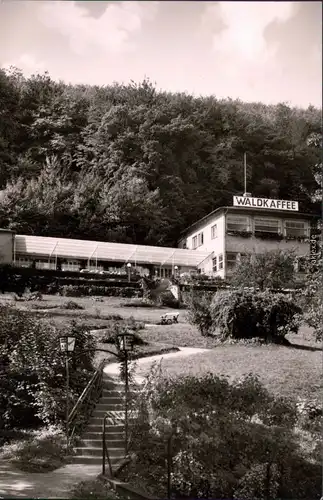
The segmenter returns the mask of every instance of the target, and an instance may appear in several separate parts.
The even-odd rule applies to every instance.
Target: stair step
[[[102,448],[102,439],[97,439],[99,440],[93,439],[82,439],[78,445],[82,448],[96,448],[101,446]],[[124,439],[114,440],[110,440],[106,439],[106,444],[108,448],[108,449],[121,448],[123,449],[125,445],[125,441]]]
[[[124,404],[124,398],[111,396],[112,397],[109,396],[105,397],[101,397],[98,403],[97,402],[97,406],[102,406],[107,404],[112,405],[110,404],[115,404],[119,405],[120,404]]]
[[[75,450],[76,456],[89,456],[102,457],[102,447],[76,447]],[[110,458],[117,458],[119,459],[124,456],[124,447],[113,448],[109,447],[108,450]]]
[[[112,414],[108,416],[110,417],[109,418],[114,421],[112,423],[108,421],[107,420],[107,425],[118,425],[116,424],[121,425],[120,422],[124,421],[124,413],[126,412],[116,411],[110,411],[108,412]],[[100,415],[102,416],[95,416],[97,415],[92,416],[90,420],[90,424],[96,425],[103,424],[103,418],[106,412],[105,412]]]
[[[101,465],[102,463],[102,457],[89,455],[77,455],[72,457],[71,461],[76,464],[84,464]],[[110,460],[112,465],[117,465],[123,457],[113,458],[111,456]],[[108,471],[108,461],[106,458],[106,468]]]
[[[102,433],[103,427],[103,419],[99,419],[94,422],[89,424],[87,427],[86,432],[89,432]],[[106,428],[106,433],[109,434],[117,432],[121,432],[124,431],[124,425],[120,424],[115,424],[117,425],[107,425]]]
[[[83,434],[81,439],[84,440],[92,440],[90,439],[97,440],[102,440],[102,432],[92,432],[88,431]],[[124,432],[114,432],[110,431],[112,432],[106,432],[106,438],[108,441],[119,440],[120,440],[124,439]]]
[[[113,405],[103,405],[102,407],[98,407],[98,404],[96,407],[93,412],[92,416],[100,416],[103,418],[104,415],[108,412],[117,412],[124,411],[125,406],[121,404],[119,405],[111,404]]]

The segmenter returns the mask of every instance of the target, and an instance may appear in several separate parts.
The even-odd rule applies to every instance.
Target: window
[[[212,226],[211,229],[211,239],[213,239],[217,238],[217,226],[216,224]]]
[[[198,245],[197,243],[198,239],[197,241],[197,236],[194,236],[192,239],[192,248],[195,249],[196,249]]]
[[[263,218],[255,218],[255,231],[267,232],[274,233],[279,233],[280,225],[280,221],[278,220]]]
[[[217,272],[217,257],[214,257],[212,260],[212,266],[213,272]]]
[[[232,269],[236,266],[237,260],[237,253],[229,252],[226,255],[226,263],[227,269]]]
[[[26,257],[18,257],[18,259],[16,261],[16,265],[19,267],[30,267],[32,263],[32,260],[30,258]]]
[[[222,269],[223,269],[223,254],[220,254],[219,257],[219,270]]]
[[[80,269],[80,264],[78,261],[74,260],[68,260],[66,263],[62,264],[62,271],[79,271]],[[90,270],[95,269],[95,266],[89,265],[88,264],[87,269]]]
[[[306,237],[308,233],[307,226],[305,222],[291,221],[285,221],[285,234],[286,236],[297,237]]]
[[[204,241],[203,232],[202,232],[198,234],[198,246],[199,246],[203,245]]]
[[[248,231],[249,229],[249,221],[248,217],[236,216],[229,216],[231,215],[227,216],[227,221],[226,225],[228,231]]]
[[[44,260],[37,260],[36,263],[36,268],[39,269],[55,269],[55,261],[51,260],[49,262]]]

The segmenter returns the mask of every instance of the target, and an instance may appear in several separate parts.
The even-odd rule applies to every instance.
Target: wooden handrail
[[[99,366],[86,386],[70,413],[68,419],[69,422],[71,422],[75,416],[79,407],[80,407],[83,402],[94,385],[97,379],[100,375],[103,369],[107,362],[106,358],[100,364]]]

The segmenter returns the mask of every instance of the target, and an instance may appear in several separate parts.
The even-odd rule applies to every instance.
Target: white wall
[[[262,239],[252,236],[248,238],[244,238],[240,236],[226,234],[226,214],[221,214],[212,218],[203,226],[189,233],[186,238],[182,238],[179,244],[182,248],[185,241],[186,243],[186,248],[192,250],[193,248],[193,238],[203,232],[203,245],[198,246],[195,250],[196,252],[201,251],[213,252],[215,257],[217,257],[217,272],[213,274],[213,266],[212,257],[205,260],[198,266],[201,272],[206,274],[226,278],[226,253],[229,252],[261,253],[275,249],[290,250],[294,249],[296,254],[300,256],[305,255],[309,252],[309,243],[299,242],[297,239],[289,240],[284,239],[280,241],[276,240]],[[278,219],[280,222],[280,232],[284,231],[284,220],[291,220],[286,213],[284,217],[276,215],[274,211],[272,215],[264,214],[258,211],[253,214],[246,215],[244,211],[227,213],[234,217],[239,215],[248,216],[250,225],[250,230],[254,231],[254,218],[257,217],[273,219]],[[215,223],[217,226],[217,238],[211,239],[211,228]],[[223,254],[223,269],[219,269],[219,255]],[[293,220],[307,222],[302,217]]]
[[[195,250],[196,252],[200,251],[213,252],[217,259],[220,254],[223,254],[224,259],[224,249],[225,227],[225,217],[223,213],[209,220],[206,225],[193,232],[189,233],[186,239],[186,247],[192,251],[193,247],[192,239],[200,233],[203,233],[203,245],[198,246]],[[202,273],[211,275],[224,277],[224,270],[219,270],[215,273],[213,273],[213,267],[212,258],[208,258],[198,266]],[[213,239],[211,237],[211,227],[217,224],[217,237]],[[184,242],[181,239],[181,244]]]

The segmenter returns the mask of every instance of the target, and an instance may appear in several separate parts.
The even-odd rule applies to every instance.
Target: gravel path
[[[175,363],[179,359],[180,359],[184,356],[190,356],[204,352],[209,352],[209,349],[199,348],[184,347],[180,347],[178,352],[170,353],[137,359],[136,362],[137,369],[140,373],[141,371],[148,372],[153,363],[158,362],[165,358],[168,360],[174,358]],[[111,363],[104,368],[104,373],[116,379],[119,375],[119,363]],[[136,383],[140,384],[144,381],[144,377],[143,377],[138,374],[135,378]]]
[[[16,469],[5,461],[0,461],[0,498],[68,498],[69,491],[75,485],[81,481],[95,478],[101,471],[101,466],[69,464],[52,472],[44,473],[27,473]]]

